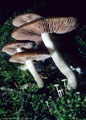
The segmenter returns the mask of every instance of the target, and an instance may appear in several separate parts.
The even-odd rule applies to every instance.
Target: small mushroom
[[[61,34],[67,33],[74,30],[75,28],[76,30],[77,24],[77,19],[73,17],[59,17],[57,18],[44,18],[33,21],[29,23],[27,23],[14,31],[12,34],[12,37],[16,39],[20,40],[25,38],[25,34],[26,32],[26,36],[28,39],[29,32],[33,32],[35,34],[40,36],[41,34],[42,39],[50,54],[54,62],[59,69],[67,79],[68,80],[68,84],[67,86],[68,90],[76,89],[77,85],[76,77],[73,71],[72,70],[64,60],[62,57],[62,56],[58,50],[58,48],[56,48],[54,43],[51,37],[50,38],[50,33],[54,33]]]
[[[34,60],[38,61],[49,58],[50,57],[49,53],[45,51],[34,50],[30,50],[27,52],[28,51],[25,52],[17,53],[10,58],[9,61],[12,62],[21,63],[25,64],[24,68],[26,65],[26,67],[30,72],[34,78],[34,79],[37,83],[37,84],[41,89],[44,85],[44,83],[40,77],[34,65],[33,59]]]
[[[29,49],[33,48],[35,43],[30,41],[16,41],[9,43],[5,45],[2,49],[3,52],[5,52],[10,55],[13,55],[18,52],[22,52],[24,50],[21,48]]]
[[[24,24],[32,21],[38,19],[42,18],[42,16],[32,13],[28,13],[26,14],[20,15],[18,16],[14,19],[12,24],[17,27],[18,27]]]

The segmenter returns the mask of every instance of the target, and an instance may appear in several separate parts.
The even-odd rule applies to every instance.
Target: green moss
[[[82,120],[86,119],[85,113],[86,105],[85,107],[86,101],[85,102],[86,96],[75,94],[77,93],[72,94],[74,93],[70,94],[69,91],[64,98],[64,96],[58,99],[57,97],[56,101],[50,101],[50,104],[52,112],[56,117],[58,120],[72,120],[70,119],[75,120],[79,120],[77,119]]]
[[[81,29],[79,31],[75,38],[76,40],[76,44],[78,47],[78,51],[82,58],[86,59],[86,25],[83,25]]]

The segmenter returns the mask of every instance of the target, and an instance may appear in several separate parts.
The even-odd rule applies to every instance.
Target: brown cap
[[[13,31],[11,36],[15,39],[20,40],[24,39],[25,38],[25,39],[29,39],[29,37],[27,37],[31,34],[28,33],[34,33],[35,35],[39,35],[40,37],[40,34],[45,32],[52,33],[63,34],[69,32],[73,30],[77,27],[77,19],[73,17],[60,17],[56,18],[42,18],[35,21],[29,22],[31,23],[26,23],[26,24],[18,28],[14,31]],[[30,40],[32,36],[33,37],[33,35],[30,36]],[[24,37],[26,36],[26,38]]]
[[[12,55],[16,53],[17,53],[17,48],[22,48],[29,49],[33,48],[34,44],[34,42],[30,42],[29,40],[29,42],[21,41],[17,41],[9,43],[2,48],[2,51],[8,53],[6,54]],[[22,51],[23,51],[23,50],[22,49]]]
[[[37,19],[42,18],[41,16],[33,13],[26,13],[28,14],[23,14],[18,16],[14,19],[12,24],[17,27],[18,27],[28,22],[30,22]]]
[[[40,44],[38,43],[42,42],[42,39],[40,35],[41,34],[34,33],[33,31],[29,31],[26,29],[21,29],[19,26],[19,29],[14,30],[11,35],[11,37],[12,37],[17,40],[28,40],[35,41],[36,44]]]
[[[27,50],[29,51],[17,53],[10,58],[9,60],[10,62],[21,63],[25,63],[25,61],[29,59],[39,61],[44,59],[48,59],[50,56],[48,52],[46,51],[32,50]]]

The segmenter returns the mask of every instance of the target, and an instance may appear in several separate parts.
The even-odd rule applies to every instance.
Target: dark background
[[[85,22],[86,24],[86,12],[85,8],[86,8],[85,4],[83,0],[81,2],[80,0],[76,1],[76,0],[75,1],[71,0],[73,1],[68,0],[70,1],[62,0],[0,0],[0,24],[3,24],[8,18],[12,16],[14,12],[21,12],[19,11],[23,12],[25,9],[32,8],[34,12],[42,15],[43,16],[73,16],[77,17],[80,21],[80,22],[84,23]]]

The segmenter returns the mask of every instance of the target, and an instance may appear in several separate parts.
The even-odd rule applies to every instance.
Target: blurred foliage
[[[79,30],[78,35],[77,34],[75,38],[76,40],[76,44],[78,45],[78,49],[79,53],[81,56],[82,57],[85,59],[86,59],[86,25],[83,25],[81,29]]]
[[[41,76],[46,77],[45,80],[47,84],[48,82],[47,86],[44,87],[46,88],[40,89],[38,88],[33,78],[27,70],[26,71],[22,71],[18,69],[19,64],[11,63],[9,61],[9,56],[1,51],[2,47],[7,43],[15,40],[10,37],[11,32],[16,28],[12,26],[12,22],[13,18],[19,14],[21,13],[16,13],[12,16],[14,17],[10,17],[1,27],[0,25],[0,116],[1,120],[3,120],[6,118],[24,120],[22,119],[27,118],[30,120],[52,120],[50,119],[57,120],[86,120],[86,114],[85,116],[86,110],[86,98],[85,94],[78,94],[71,92],[67,92],[66,95],[65,95],[60,98],[59,99],[58,94],[56,88],[55,89],[54,84],[58,84],[62,85],[61,88],[65,89],[60,81],[60,76],[58,80],[58,77],[56,69],[54,70],[52,70],[50,69],[53,64],[50,59],[50,61],[49,64],[44,68],[42,72],[40,72]],[[86,41],[85,43],[86,35],[86,26],[83,26],[81,30],[79,30],[78,34],[75,38],[79,47],[78,50],[81,56],[85,58],[86,56],[85,50],[86,48]],[[30,12],[32,12],[32,10],[26,10],[25,13]],[[44,66],[46,63],[45,61],[45,63]]]

